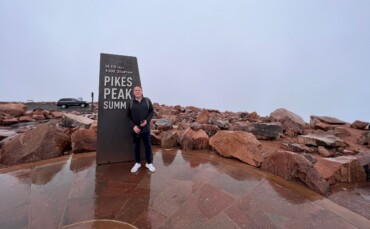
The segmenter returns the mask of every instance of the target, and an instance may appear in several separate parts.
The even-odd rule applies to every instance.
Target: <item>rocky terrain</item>
[[[255,112],[221,112],[217,110],[201,109],[196,107],[168,106],[154,103],[155,115],[151,123],[152,144],[164,148],[179,147],[183,150],[211,150],[222,156],[242,162],[292,181],[298,182],[323,195],[331,193],[333,186],[339,184],[363,184],[370,180],[369,164],[370,160],[370,151],[369,147],[370,135],[368,122],[358,120],[353,123],[347,123],[334,117],[312,115],[308,124],[301,117],[283,108],[275,110],[267,117],[261,117]],[[0,168],[25,163],[57,157],[71,153],[79,153],[95,151],[98,126],[96,108],[92,114],[90,108],[71,108],[67,110],[57,110],[54,104],[34,104],[4,103],[0,106]]]

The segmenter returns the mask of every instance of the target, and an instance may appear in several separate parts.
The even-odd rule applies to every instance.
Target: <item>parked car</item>
[[[64,109],[71,106],[79,106],[83,108],[88,106],[88,103],[85,101],[80,100],[72,98],[64,98],[60,99],[57,103],[57,106],[62,107],[60,108]]]

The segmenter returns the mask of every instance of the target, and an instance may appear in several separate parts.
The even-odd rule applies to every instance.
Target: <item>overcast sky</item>
[[[90,93],[94,92],[98,98],[100,52],[137,57],[144,94],[160,104],[173,105],[192,105],[203,108],[234,111],[255,111],[262,116],[266,116],[276,109],[283,107],[299,115],[309,122],[309,115],[324,115],[333,116],[349,122],[356,120],[370,121],[370,0],[337,0],[333,1],[317,0],[266,1],[258,0],[253,1],[241,0],[226,1],[210,0],[185,1],[163,0],[130,0],[104,1],[80,0],[60,1],[0,0],[0,101],[55,101],[62,97],[82,97],[86,100],[91,100]]]

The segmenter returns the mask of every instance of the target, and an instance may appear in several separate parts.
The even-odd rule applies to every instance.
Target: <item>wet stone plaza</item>
[[[0,227],[5,229],[20,228],[171,228],[331,228],[370,228],[370,221],[364,217],[321,196],[296,183],[290,182],[237,161],[220,157],[207,151],[197,151],[165,150],[154,148],[154,157],[155,173],[150,173],[143,165],[136,174],[129,173],[133,163],[120,163],[96,166],[96,153],[72,155],[50,160],[2,169],[0,175]]]

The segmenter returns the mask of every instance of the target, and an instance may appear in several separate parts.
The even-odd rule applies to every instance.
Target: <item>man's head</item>
[[[134,95],[135,99],[138,99],[142,98],[143,94],[141,86],[134,86]]]

